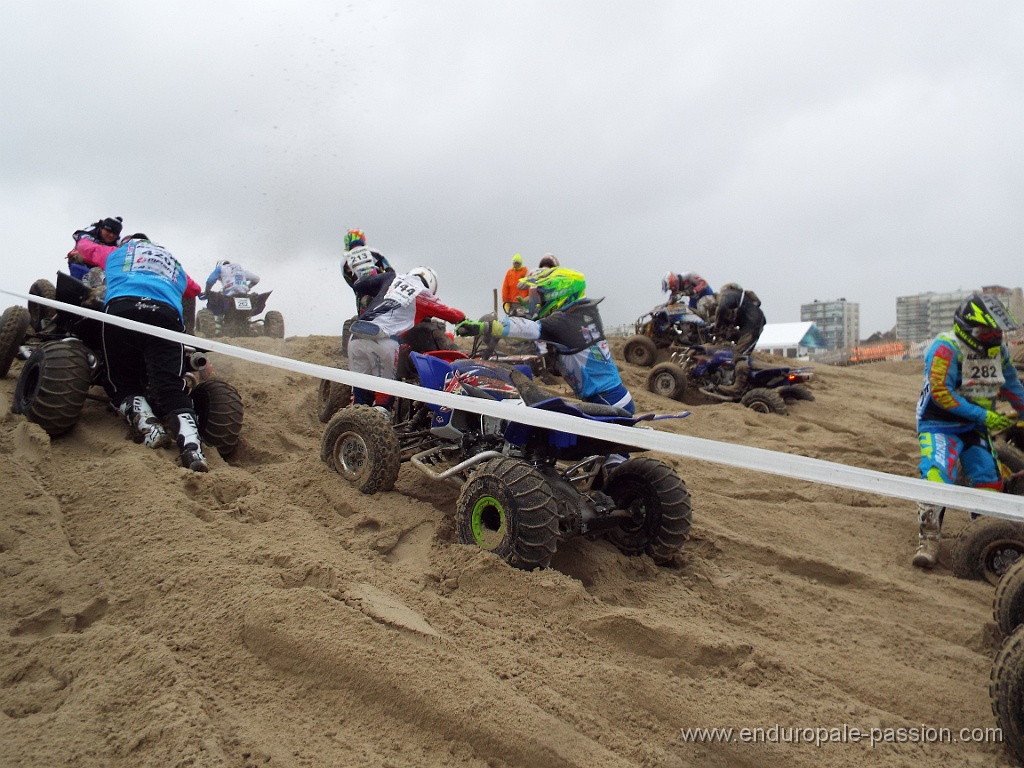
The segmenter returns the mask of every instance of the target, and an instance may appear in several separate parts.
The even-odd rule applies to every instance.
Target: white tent
[[[763,353],[792,358],[807,358],[812,349],[822,349],[826,348],[826,342],[822,333],[815,323],[808,321],[785,323],[772,323],[766,324],[756,346],[755,350]]]

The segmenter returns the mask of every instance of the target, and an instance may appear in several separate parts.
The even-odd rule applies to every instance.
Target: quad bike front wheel
[[[31,301],[28,302],[28,310],[30,317],[30,324],[33,331],[40,332],[45,321],[54,318],[56,314],[56,310]],[[52,300],[56,300],[56,288],[48,279],[39,279],[34,282],[29,290],[29,294]]]
[[[787,415],[788,411],[783,397],[776,389],[762,388],[756,388],[750,390],[741,397],[740,404],[758,413]]]
[[[372,407],[361,405],[342,409],[328,423],[321,441],[321,460],[361,492],[367,494],[392,490],[399,474],[401,459],[400,445],[388,417]]]
[[[987,516],[983,516],[970,521],[960,532],[954,542],[951,553],[951,567],[955,575],[961,578],[985,580],[994,585],[998,584],[1001,577],[1024,553],[1024,524]]]
[[[285,335],[285,325],[283,315],[280,311],[268,311],[264,317],[264,335],[270,338],[283,339]]]
[[[1019,626],[1024,623],[1024,557],[1013,563],[1004,573],[999,580],[993,599],[993,616],[1003,635],[1008,636]]]
[[[205,442],[217,449],[221,456],[226,458],[234,452],[238,445],[242,428],[244,409],[240,394],[229,383],[216,379],[200,382],[192,391],[191,395],[197,416],[200,435]]]
[[[28,332],[30,321],[29,311],[22,307],[15,305],[5,310],[0,318],[0,378],[6,376]]]
[[[503,457],[490,460],[482,465],[462,488],[456,504],[457,528],[460,543],[475,545],[499,556],[512,566],[526,570],[548,567],[557,547],[558,531],[557,503],[552,490],[544,476],[534,468],[518,460]]]
[[[36,348],[25,363],[16,385],[12,411],[27,416],[29,420],[38,424],[51,436],[60,435],[70,430],[80,418],[92,381],[91,354],[83,342],[74,339],[47,342]]]
[[[670,466],[658,460],[646,457],[627,459],[613,471],[604,491],[614,500],[616,508],[629,512],[632,517],[623,521],[619,528],[611,529],[607,537],[624,554],[632,556],[647,554],[658,564],[670,562],[688,540],[692,520],[692,508],[691,499],[685,484]]]
[[[649,337],[641,335],[634,335],[627,340],[623,348],[623,356],[626,362],[641,367],[650,367],[654,365],[658,352],[656,343]]]
[[[992,709],[997,723],[1002,733],[1002,740],[1020,762],[1024,762],[1024,626],[1020,626],[1004,641],[993,663],[990,678],[989,691]]]
[[[686,392],[687,384],[685,372],[679,365],[669,362],[659,364],[653,368],[647,379],[647,389],[653,393],[671,399],[682,401]]]
[[[327,379],[322,379],[319,384],[317,396],[317,415],[320,423],[328,423],[335,413],[349,405],[352,399],[352,389],[349,385]]]

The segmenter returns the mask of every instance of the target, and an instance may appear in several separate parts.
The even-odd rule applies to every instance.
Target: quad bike
[[[735,367],[731,345],[713,347],[696,345],[672,354],[671,361],[657,364],[648,376],[647,389],[653,393],[693,405],[715,402],[739,402],[757,412],[786,415],[788,401],[814,401],[814,395],[806,385],[814,373],[807,367],[794,368],[779,366],[763,368],[755,367],[753,356],[748,358],[750,368],[746,391],[734,396],[721,392],[719,388],[734,383]]]
[[[960,578],[985,580],[994,585],[1000,584],[1002,576],[1024,555],[1024,523],[981,515],[972,515],[972,519],[957,535],[951,548],[951,568],[954,574]],[[993,444],[999,469],[1003,479],[1003,492],[1024,496],[1024,453],[1007,440],[1007,436],[1020,428],[1014,427],[993,438]]]
[[[711,328],[703,317],[690,308],[685,302],[660,306],[639,317],[635,324],[635,334],[626,341],[623,350],[624,360],[628,363],[642,367],[652,367],[655,363],[659,350],[676,347],[687,347],[709,343],[711,339]]]
[[[252,292],[244,295],[234,296],[224,296],[221,292],[209,291],[205,294],[208,306],[195,314],[195,329],[197,334],[208,338],[221,337],[245,337],[262,336],[281,339],[285,334],[284,318],[280,311],[267,311],[263,318],[256,317],[263,313],[268,299],[272,291],[261,293]]]
[[[343,409],[329,421],[321,442],[321,459],[359,490],[367,494],[393,489],[402,462],[408,462],[432,480],[447,482],[461,488],[455,511],[459,542],[491,551],[516,567],[527,569],[548,567],[560,539],[582,535],[606,538],[627,555],[647,554],[660,564],[671,561],[687,540],[692,518],[691,499],[684,483],[669,465],[649,457],[626,458],[631,446],[425,403],[406,401],[396,405],[395,424],[377,409],[359,405]],[[494,400],[517,400],[519,405],[609,423],[638,427],[644,421],[683,416],[633,416],[618,408],[549,397],[534,384],[525,370],[476,359],[442,359],[447,355],[411,353],[424,387],[455,394]]]
[[[39,425],[52,437],[67,433],[78,421],[88,399],[109,404],[109,396],[91,393],[93,387],[102,387],[106,379],[102,340],[102,322],[66,311],[56,311],[46,329],[33,335],[21,351],[27,357],[15,387],[12,412],[22,414]],[[204,351],[186,347],[187,381],[198,419],[201,438],[225,457],[233,453],[238,444],[243,418],[243,406],[239,393],[228,383],[215,379],[199,380],[208,363]],[[58,273],[55,294],[57,300],[80,307],[90,299],[90,291],[82,283],[63,273]],[[0,344],[5,331],[0,329]]]

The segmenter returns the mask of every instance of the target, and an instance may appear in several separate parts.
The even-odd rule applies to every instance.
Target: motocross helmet
[[[547,253],[539,260],[538,268],[552,268],[560,266],[558,260],[552,253]]]
[[[678,275],[671,271],[665,273],[662,279],[662,291],[668,293],[676,293],[679,288]]]
[[[364,233],[358,229],[350,229],[345,236],[345,250],[348,251],[357,246],[362,246],[366,244],[366,239]]]
[[[1003,340],[1003,332],[1017,330],[1018,324],[994,294],[976,293],[963,302],[954,314],[953,330],[956,337],[974,351],[993,357],[997,356]]]
[[[437,277],[435,271],[428,267],[419,266],[412,269],[407,275],[419,278],[423,283],[428,293],[432,295],[436,295],[437,287]]]
[[[217,267],[221,267],[232,263],[228,260],[219,260],[216,264]]]
[[[530,292],[528,300],[530,315],[535,319],[540,319],[566,307],[584,298],[586,283],[584,274],[568,269],[556,267],[535,270],[518,283],[520,287],[528,288]]]

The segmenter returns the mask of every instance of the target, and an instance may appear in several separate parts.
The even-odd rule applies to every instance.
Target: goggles
[[[976,340],[985,345],[993,345],[1002,341],[1002,331],[996,328],[975,326],[970,328],[970,335]]]

